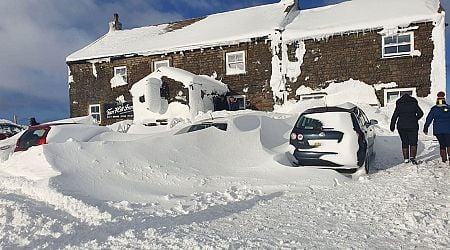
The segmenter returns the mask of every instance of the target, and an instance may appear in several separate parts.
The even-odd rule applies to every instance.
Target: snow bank
[[[213,192],[219,189],[224,190],[231,186],[251,185],[258,190],[278,189],[287,184],[303,186],[301,179],[307,177],[317,183],[333,185],[335,178],[343,178],[331,171],[295,169],[276,162],[285,154],[272,150],[286,144],[288,135],[292,127],[290,119],[286,124],[279,119],[275,120],[260,113],[255,113],[224,118],[228,123],[228,132],[211,128],[191,133],[168,136],[156,133],[151,136],[130,136],[128,140],[124,139],[128,134],[121,134],[122,140],[112,141],[95,139],[91,142],[85,143],[69,141],[64,143],[44,145],[44,150],[40,147],[36,147],[17,156],[8,161],[8,170],[15,169],[15,174],[34,180],[41,178],[50,178],[51,182],[63,193],[76,193],[78,198],[89,197],[101,200],[139,202],[159,201],[162,207],[168,208],[181,201],[179,197],[188,197],[194,193],[203,192]],[[278,139],[274,140],[273,131],[277,131]]]
[[[450,242],[448,190],[450,186],[447,168],[437,161],[439,149],[436,143],[420,135],[418,159],[425,162],[417,166],[402,164],[401,147],[398,135],[383,128],[389,119],[390,106],[382,108],[361,104],[369,118],[375,118],[382,122],[376,127],[377,135],[375,147],[377,155],[372,163],[371,174],[353,181],[333,171],[289,167],[286,161],[287,142],[297,115],[248,111],[242,111],[227,116],[226,112],[203,113],[199,118],[213,117],[217,120],[228,123],[228,131],[223,131],[212,127],[194,132],[176,135],[172,131],[156,132],[150,134],[104,133],[87,142],[72,141],[35,147],[25,152],[17,153],[9,160],[0,164],[0,246],[4,248],[81,248],[85,249],[110,248],[153,248],[157,249],[210,248],[257,248],[353,248],[364,249],[376,246],[383,249],[408,248],[442,248]],[[432,103],[427,98],[419,98],[419,103],[426,113]],[[299,110],[313,105],[314,100],[292,105]],[[178,126],[187,124],[180,120]]]
[[[379,105],[378,99],[376,95],[373,87],[361,81],[357,80],[350,79],[350,80],[343,82],[330,83],[330,85],[323,91],[327,93],[326,100],[327,104],[331,106],[335,106],[347,102],[351,102],[355,104],[364,104]]]
[[[336,106],[348,102],[356,104],[358,106],[370,105],[375,106],[379,106],[378,98],[376,96],[374,87],[358,80],[349,79],[348,81],[340,82],[331,82],[327,88],[323,89],[314,90],[308,87],[300,86],[296,91],[297,96],[308,94],[321,93],[326,93],[326,96],[322,99],[313,99],[300,101],[290,100],[282,105],[274,105],[274,112],[293,114],[298,114],[310,108],[315,107],[328,105],[329,106]],[[387,85],[380,85],[383,86],[391,86],[391,84]]]

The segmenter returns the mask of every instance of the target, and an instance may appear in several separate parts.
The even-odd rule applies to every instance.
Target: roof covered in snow
[[[313,9],[297,11],[295,19],[287,25],[283,36],[284,40],[291,40],[313,38],[321,38],[331,35],[355,31],[361,31],[373,29],[396,29],[399,27],[406,27],[412,23],[431,21],[437,16],[440,4],[439,0],[352,0],[337,4]]]
[[[202,19],[193,20],[191,24],[175,30],[172,29],[173,25],[167,24],[138,28],[127,30],[120,30],[107,33],[96,41],[82,49],[68,56],[66,61],[74,61],[132,54],[154,54],[163,53],[169,51],[181,51],[196,48],[225,45],[231,42],[235,43],[248,41],[252,38],[268,36],[274,29],[278,28],[283,21],[286,14],[286,10],[293,4],[293,0],[283,0],[277,3],[259,6],[238,10],[215,14],[206,17]]]
[[[141,94],[142,90],[141,89],[143,85],[147,84],[148,78],[156,78],[160,79],[164,76],[174,80],[180,82],[187,88],[193,84],[201,85],[201,89],[207,93],[218,93],[222,94],[228,92],[229,90],[226,84],[211,77],[204,75],[197,75],[182,69],[177,68],[173,67],[159,67],[158,70],[148,75],[133,85],[130,91],[137,94]]]
[[[293,8],[291,15],[287,15],[295,0],[282,0],[277,3],[220,13],[201,18],[170,24],[164,24],[109,32],[96,41],[67,57],[67,62],[136,54],[143,55],[160,54],[170,52],[233,44],[250,41],[254,38],[264,37],[273,33],[276,29],[284,27],[283,37],[284,41],[312,38],[322,38],[330,35],[355,31],[384,28],[388,29],[406,26],[412,23],[434,20],[439,8],[440,0],[352,0],[329,6],[305,10],[297,10]]]

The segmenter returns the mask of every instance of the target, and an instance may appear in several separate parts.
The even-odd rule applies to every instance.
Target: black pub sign
[[[121,118],[119,119],[126,118],[133,118],[133,106],[132,102],[125,102],[123,103],[108,103],[104,104],[104,112],[105,110],[106,119],[114,119]]]

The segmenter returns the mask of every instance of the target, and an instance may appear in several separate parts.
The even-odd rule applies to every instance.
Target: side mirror
[[[374,125],[378,124],[378,121],[373,119],[371,119],[369,123],[369,125]]]

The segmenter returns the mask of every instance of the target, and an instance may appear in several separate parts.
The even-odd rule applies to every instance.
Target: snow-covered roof
[[[411,23],[434,20],[439,11],[440,0],[353,0],[318,8],[303,10],[295,10],[288,15],[289,6],[294,5],[294,0],[282,0],[277,3],[210,15],[204,18],[189,20],[172,24],[164,24],[109,32],[94,42],[82,49],[73,53],[66,58],[68,62],[134,54],[145,55],[158,54],[206,47],[227,45],[250,41],[251,39],[270,35],[278,28],[284,29],[283,40],[288,41],[310,38],[321,38],[336,34],[357,31],[375,29],[395,29],[399,26],[407,26]]]
[[[0,124],[10,124],[19,126],[21,126],[9,120],[4,119],[0,119]]]
[[[259,6],[211,15],[190,24],[180,29],[171,30],[171,24],[165,24],[154,26],[150,26],[126,30],[120,30],[109,32],[91,44],[80,50],[73,53],[66,58],[67,62],[108,57],[120,55],[139,54],[156,54],[174,51],[181,51],[196,48],[225,45],[241,42],[249,41],[253,38],[268,36],[275,29],[279,27],[287,14],[286,10],[293,4],[293,0],[283,0],[277,3]]]
[[[143,93],[142,88],[147,82],[149,78],[157,78],[159,79],[164,76],[174,80],[182,83],[186,89],[193,84],[197,84],[201,85],[202,90],[209,94],[214,93],[224,94],[229,91],[227,85],[211,77],[203,75],[196,75],[192,73],[182,69],[171,67],[160,67],[157,71],[153,72],[134,84],[130,90],[133,95]]]
[[[399,26],[403,27],[415,22],[432,21],[437,14],[440,4],[440,0],[352,0],[333,5],[313,9],[297,11],[295,19],[287,25],[283,34],[283,39],[286,41],[309,38],[322,38],[331,35],[355,31],[375,29],[395,29]]]

